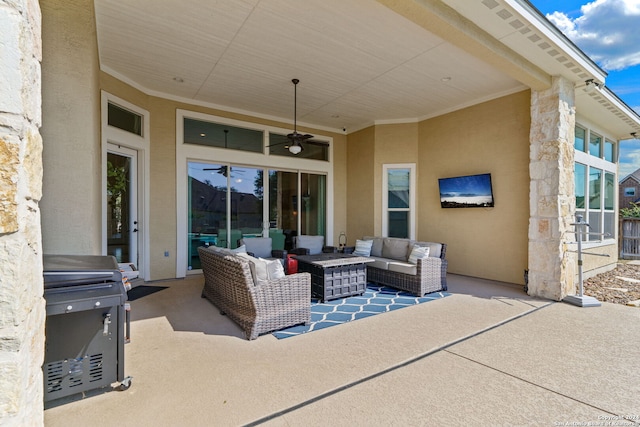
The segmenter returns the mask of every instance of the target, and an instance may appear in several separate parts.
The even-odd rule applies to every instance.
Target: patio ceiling
[[[421,120],[538,85],[544,85],[555,63],[542,70],[516,52],[525,36],[503,31],[507,22],[488,7],[496,1],[478,3],[483,9],[461,7],[456,0],[442,2],[401,2],[362,0],[238,0],[230,1],[192,0],[188,2],[173,0],[94,0],[101,69],[150,94],[286,122],[293,122],[293,78],[298,78],[298,123],[322,129],[351,132],[373,124]],[[476,26],[456,12],[453,23],[440,18],[449,14],[446,3],[474,16],[474,20],[499,32],[481,41],[482,29],[466,35],[464,29]],[[406,13],[417,6],[429,16],[423,20]],[[584,67],[570,76],[577,82],[583,81]],[[494,37],[501,37],[507,41],[499,42]]]

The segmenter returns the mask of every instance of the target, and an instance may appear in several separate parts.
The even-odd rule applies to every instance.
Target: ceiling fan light
[[[293,145],[289,146],[289,150],[292,154],[296,155],[300,153],[302,151],[302,147],[298,144],[291,144]]]

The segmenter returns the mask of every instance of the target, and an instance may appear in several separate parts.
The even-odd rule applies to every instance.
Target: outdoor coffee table
[[[366,264],[374,261],[373,259],[349,254],[333,253],[325,253],[316,255],[301,255],[297,256],[299,272],[309,272],[311,276],[311,290],[312,296],[318,298],[323,302],[334,299],[356,295],[361,295],[365,292],[367,283]]]

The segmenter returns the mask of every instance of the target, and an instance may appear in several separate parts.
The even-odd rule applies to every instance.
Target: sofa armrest
[[[290,250],[289,251],[290,254],[301,255],[309,255],[310,251],[308,248],[294,248]]]
[[[425,275],[426,274],[440,276],[445,276],[448,264],[447,260],[440,258],[430,257],[425,258],[417,260],[417,274]]]
[[[297,302],[305,306],[310,306],[311,298],[311,277],[309,272],[292,274],[281,278],[263,282],[254,287],[256,299],[256,304],[262,305],[271,309],[275,307],[280,307],[288,302]]]
[[[273,258],[284,259],[282,260],[286,259],[288,251],[286,250],[273,249],[271,253]]]

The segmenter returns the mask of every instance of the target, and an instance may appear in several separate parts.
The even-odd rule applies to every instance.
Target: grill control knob
[[[96,301],[94,305],[97,309],[98,306],[99,308],[101,304],[100,301]]]
[[[68,312],[72,310],[73,308],[73,306],[72,305],[68,305],[66,308],[67,313]]]

